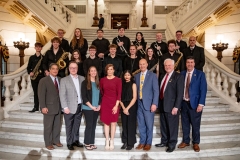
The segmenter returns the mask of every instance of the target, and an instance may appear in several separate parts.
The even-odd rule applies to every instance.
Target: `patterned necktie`
[[[163,99],[164,95],[164,89],[169,75],[167,73],[164,81],[160,90],[160,99]]]
[[[190,78],[190,74],[192,73],[188,73],[186,84],[185,89],[185,98],[188,99],[189,99],[189,92]]]
[[[54,84],[56,88],[57,92],[59,92],[58,84],[56,78],[54,80]]]
[[[141,74],[140,81],[140,87],[139,98],[142,99],[142,89],[144,81],[144,77],[145,79],[144,74]]]

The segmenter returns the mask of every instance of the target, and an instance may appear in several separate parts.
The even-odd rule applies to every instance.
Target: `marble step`
[[[16,128],[23,129],[42,130],[43,130],[43,125],[42,120],[22,119],[8,118],[0,122],[1,127]],[[211,121],[203,121],[201,124],[201,132],[215,131],[232,130],[240,129],[240,120],[238,119],[236,120],[231,120]],[[103,133],[103,124],[99,122],[98,121],[96,129],[96,133]],[[159,123],[155,123],[153,129],[153,133],[160,133],[160,127]],[[121,133],[121,123],[118,123],[116,129],[116,133]],[[81,125],[80,130],[81,133],[83,133],[85,128],[85,125]],[[62,128],[62,132],[65,132],[65,125],[63,122]],[[179,125],[181,126],[181,122]]]
[[[205,109],[202,116],[202,121],[208,121],[229,120],[240,119],[240,114],[238,113],[230,112],[220,111],[212,113],[213,112],[205,112]],[[15,111],[11,111],[10,114],[11,118],[27,119],[31,119],[42,120],[43,118],[43,116],[40,112],[30,113],[28,111],[24,110],[17,110]],[[159,122],[160,116],[157,112],[154,117],[154,121],[157,122]],[[85,121],[84,115],[81,122],[84,123]],[[119,115],[119,119],[118,122],[121,122],[121,118]],[[227,106],[222,106],[223,108]]]
[[[6,139],[19,140],[25,141],[40,142],[44,142],[43,133],[43,132],[38,130],[22,129],[2,128],[0,128],[0,138]],[[226,142],[235,141],[240,141],[240,129],[237,130],[227,131],[203,132],[201,134],[201,144],[210,143]],[[98,145],[104,145],[105,143],[105,137],[103,133],[96,133],[95,138],[95,144]],[[117,145],[122,145],[121,138],[121,134],[116,132],[115,137],[114,144]],[[156,144],[160,142],[161,135],[159,134],[154,134],[152,144]],[[61,143],[66,144],[66,133],[61,131],[61,135],[60,139]],[[179,132],[178,143],[181,143],[182,139],[182,134],[183,133]],[[83,142],[84,138],[84,133],[80,133],[80,141]],[[139,134],[137,134],[137,142],[139,142]]]
[[[1,157],[2,159],[11,160],[21,159],[28,160],[44,160],[48,159],[55,160],[79,160],[79,158],[60,158],[48,157],[48,158],[44,156],[38,155],[31,155],[32,152],[38,152],[36,151],[33,151],[28,154],[28,155],[13,153],[15,154],[4,152],[0,152]],[[236,155],[217,156],[211,157],[201,157],[201,160],[210,160],[208,159],[215,160],[239,160],[240,154],[236,154]],[[199,160],[198,156],[197,158],[183,158],[184,160]],[[100,158],[99,158],[99,160],[104,160]],[[165,159],[160,159],[163,160],[167,160]],[[178,158],[178,159],[182,159],[182,158]],[[136,160],[135,157],[134,159]],[[142,157],[141,159],[143,159]],[[88,160],[90,160],[89,158]]]
[[[105,150],[103,145],[98,145],[98,149],[93,151],[89,151],[83,148],[78,148],[76,147],[74,151],[69,151],[65,144],[63,147],[54,149],[55,150],[50,151],[45,148],[43,142],[34,142],[34,143],[27,141],[23,141],[4,139],[0,139],[1,144],[0,147],[0,152],[23,154],[27,155],[28,154],[34,155],[51,156],[47,158],[55,157],[68,158],[91,159],[178,159],[195,158],[220,156],[235,155],[239,155],[240,145],[240,141],[230,142],[224,142],[204,144],[200,144],[201,151],[197,153],[192,150],[191,146],[187,147],[184,149],[180,149],[176,148],[175,152],[169,153],[165,152],[166,148],[165,147],[161,148],[157,148],[153,146],[150,151],[137,150],[133,149],[129,151],[119,149],[122,145],[115,145],[115,149],[111,151]]]

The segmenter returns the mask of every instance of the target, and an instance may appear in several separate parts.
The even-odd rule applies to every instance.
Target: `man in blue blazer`
[[[160,99],[159,103],[160,119],[160,128],[162,137],[161,138],[161,143],[154,146],[159,147],[163,147],[167,146],[167,148],[166,152],[173,152],[177,143],[178,136],[179,120],[179,111],[181,107],[182,100],[184,87],[184,80],[183,76],[176,72],[174,70],[175,63],[173,59],[166,59],[164,62],[164,66],[166,73],[163,77],[159,78],[161,79],[160,88]]]
[[[205,104],[207,89],[207,84],[204,72],[201,71],[194,68],[195,64],[195,60],[194,57],[191,56],[186,58],[186,63],[187,70],[180,73],[185,77],[185,81],[183,99],[182,103],[181,116],[183,135],[183,139],[181,144],[179,144],[178,148],[184,148],[189,145],[190,141],[189,133],[190,135],[190,124],[192,128],[192,138],[193,148],[195,152],[199,152],[200,150],[199,144],[200,142],[200,128],[202,111]]]
[[[147,70],[147,66],[148,66],[147,62],[144,58],[139,61],[139,67],[141,71],[141,72],[136,75],[135,74],[135,79],[137,87],[138,97],[138,108],[137,113],[138,127],[140,135],[140,140],[139,145],[135,148],[139,150],[142,149],[146,151],[150,150],[151,148],[153,133],[154,115],[158,105],[159,90],[158,89],[158,82],[156,74],[152,72]]]

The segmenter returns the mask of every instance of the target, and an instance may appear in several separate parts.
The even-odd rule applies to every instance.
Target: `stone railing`
[[[74,32],[76,25],[77,19],[76,15],[67,8],[58,0],[19,0],[23,6],[21,7],[25,7],[33,13],[36,18],[44,22],[50,29],[56,33],[59,28],[66,30],[65,38],[70,39]],[[3,111],[4,109],[4,118],[8,118],[9,116],[8,112],[11,110],[15,110],[19,109],[19,104],[27,100],[32,92],[31,81],[26,69],[28,63],[27,61],[24,65],[12,73],[11,74],[1,75],[0,79],[2,80],[5,88],[4,97],[5,97],[4,106]],[[51,46],[51,42],[49,42],[42,48],[42,53],[45,53]],[[14,2],[16,6],[16,4],[18,3]],[[21,84],[18,83],[21,82]],[[48,31],[50,30],[45,30]]]
[[[214,16],[214,14],[213,13],[227,2],[227,0],[186,0],[177,8],[173,11],[167,15],[167,30],[168,32],[166,32],[167,39],[173,37],[174,37],[175,33],[176,29],[178,30],[182,30],[184,34],[198,35],[197,34],[197,32],[204,29],[213,23],[214,20],[210,19],[209,17],[210,15]],[[170,34],[174,33],[173,35]],[[169,33],[170,30],[171,33]]]
[[[206,75],[208,86],[214,93],[216,95],[220,97],[222,103],[230,104],[230,110],[240,112],[240,106],[237,102],[236,91],[236,85],[239,80],[240,82],[240,76],[232,71],[222,63],[210,53],[205,49],[205,57],[206,63],[204,67],[204,71]],[[175,10],[167,15],[167,20],[166,18],[167,23],[166,36],[167,39],[175,39],[175,31],[182,28],[183,32],[191,30],[203,19],[210,14],[221,5],[223,5],[219,3],[225,3],[225,0],[214,1],[204,0],[187,0]],[[212,8],[211,12],[208,12],[210,7]],[[195,15],[196,11],[199,15]],[[213,3],[218,1],[218,4]],[[202,46],[198,43],[197,44],[198,46]]]

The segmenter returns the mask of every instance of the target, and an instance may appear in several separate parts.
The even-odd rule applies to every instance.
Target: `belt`
[[[182,100],[184,101],[189,104],[190,104],[190,101]]]

